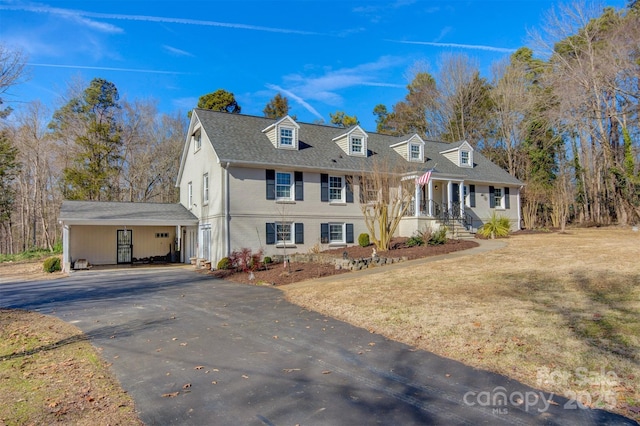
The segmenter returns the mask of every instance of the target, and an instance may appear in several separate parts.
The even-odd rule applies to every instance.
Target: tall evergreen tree
[[[203,95],[199,99],[198,104],[198,108],[207,109],[215,111],[233,113],[241,113],[241,107],[237,102],[233,93],[222,89],[216,90],[218,91]]]
[[[269,102],[265,107],[263,111],[265,117],[275,119],[279,119],[284,117],[288,115],[290,107],[289,108],[288,98],[284,97],[278,92]],[[295,120],[297,118],[291,117]]]
[[[17,158],[18,154],[18,150],[9,139],[6,130],[0,131],[0,224],[3,225],[10,220],[13,206],[15,199],[15,191],[13,185],[13,181],[19,173],[20,168],[20,164]]]
[[[112,200],[118,198],[118,184],[116,180],[120,166],[122,141],[121,136],[121,127],[116,118],[116,112],[120,107],[118,90],[114,84],[101,78],[95,78],[80,96],[72,99],[65,105],[54,113],[52,121],[49,126],[57,139],[72,142],[70,164],[63,169],[62,191],[65,198],[79,200]]]

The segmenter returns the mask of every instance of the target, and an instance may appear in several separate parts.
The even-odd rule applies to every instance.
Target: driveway
[[[5,284],[0,287],[0,306],[33,310],[54,315],[81,328],[101,351],[123,386],[134,398],[142,420],[148,425],[345,425],[386,424],[403,425],[422,424],[637,424],[627,419],[599,410],[577,409],[574,403],[529,387],[504,377],[471,368],[456,362],[388,340],[383,337],[304,309],[285,301],[280,291],[274,288],[234,284],[195,273],[189,268],[176,268],[77,272],[66,278],[53,281]]]

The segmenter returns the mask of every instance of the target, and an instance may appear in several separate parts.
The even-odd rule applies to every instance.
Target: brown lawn
[[[628,228],[571,229],[566,233],[525,234],[509,237],[505,248],[477,255],[414,265],[404,269],[402,274],[381,268],[377,274],[355,274],[343,279],[302,282],[280,287],[292,302],[365,328],[393,339],[477,367],[503,374],[544,390],[571,397],[577,395],[585,405],[608,409],[638,419],[640,415],[640,235]]]

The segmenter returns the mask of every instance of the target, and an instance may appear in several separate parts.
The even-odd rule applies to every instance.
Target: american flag
[[[429,170],[421,176],[420,177],[416,179],[416,183],[422,186],[423,186],[429,182],[433,169]]]

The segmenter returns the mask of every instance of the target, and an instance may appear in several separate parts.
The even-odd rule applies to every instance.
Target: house
[[[59,218],[63,231],[63,250],[62,269],[66,272],[70,272],[80,258],[92,265],[105,265],[128,264],[143,261],[164,260],[188,262],[180,252],[183,229],[198,227],[198,219],[181,204],[81,201],[72,201],[66,200],[62,203]]]
[[[297,122],[288,116],[277,120],[268,118],[195,109],[192,114],[176,184],[180,189],[180,203],[197,217],[199,224],[183,229],[183,247],[186,258],[196,257],[210,260],[213,266],[232,251],[243,248],[262,249],[269,256],[298,252],[304,254],[315,247],[332,248],[357,243],[358,235],[367,231],[360,205],[360,201],[375,197],[356,176],[361,176],[384,160],[391,164],[405,164],[405,178],[414,181],[430,171],[430,178],[425,185],[414,184],[410,209],[399,225],[398,236],[410,236],[426,226],[437,228],[442,222],[457,223],[471,231],[476,230],[495,212],[510,219],[514,230],[520,227],[520,190],[522,183],[486,158],[465,141],[451,144],[424,140],[419,135],[391,136],[367,132],[359,126],[344,128]]]

